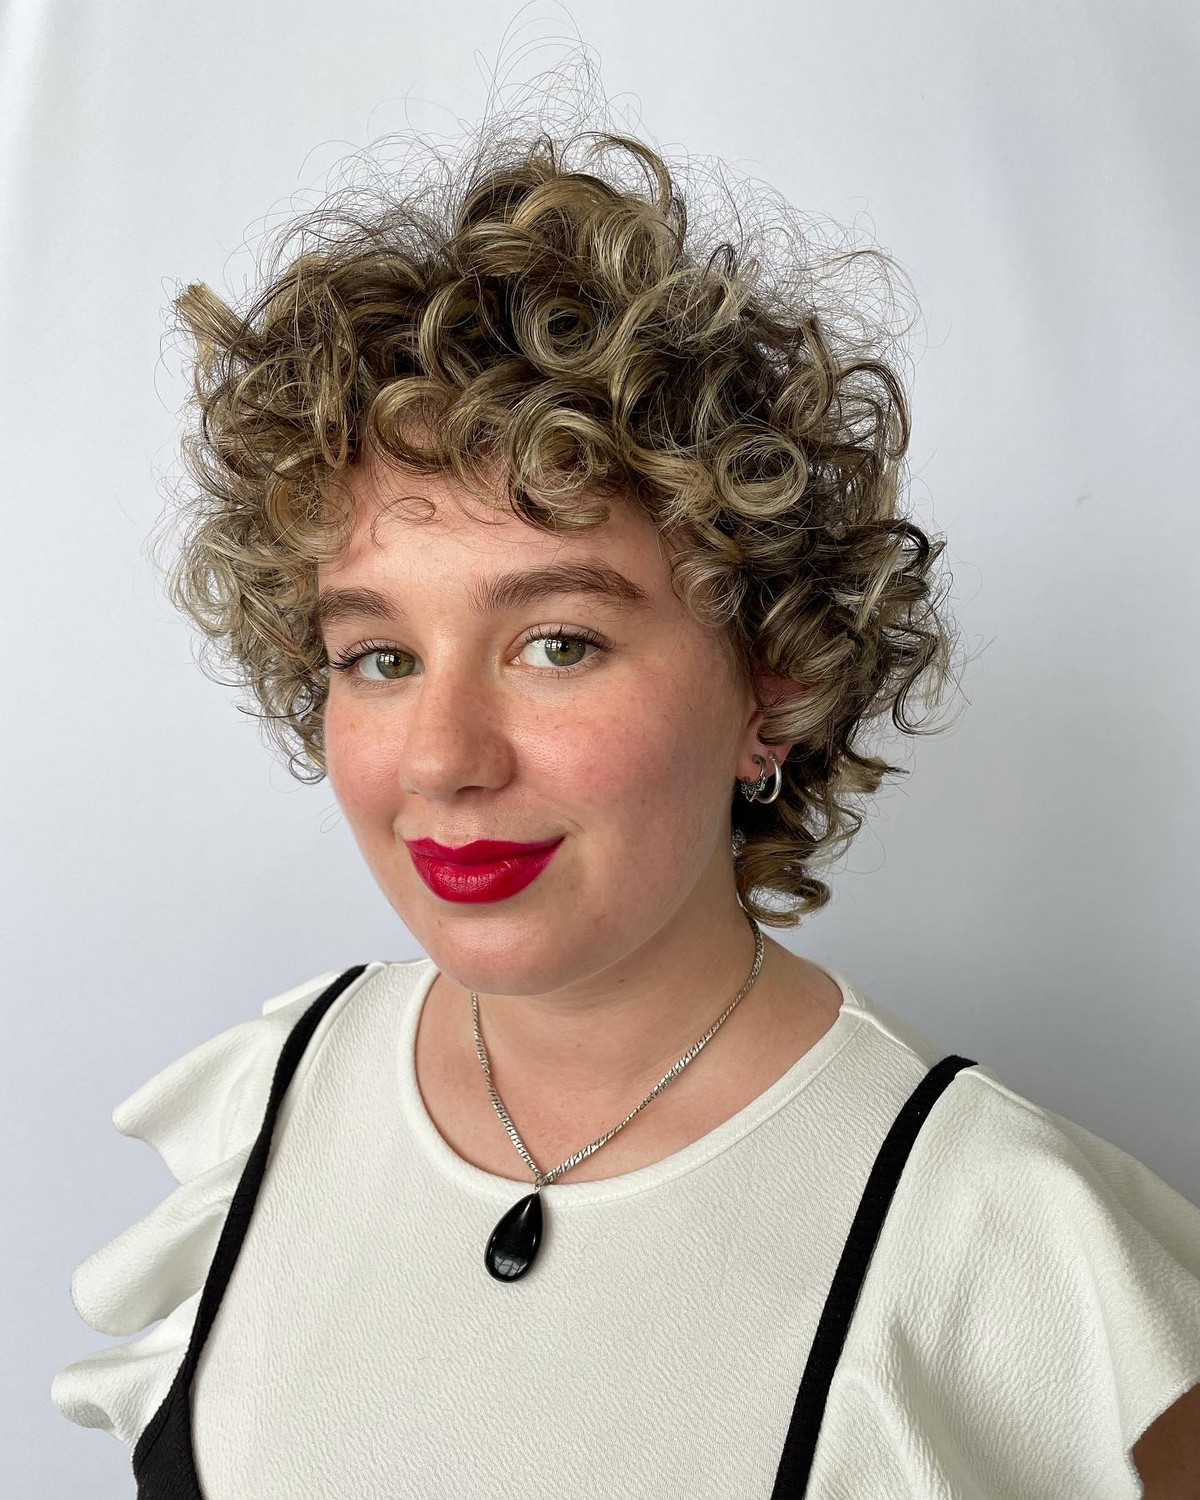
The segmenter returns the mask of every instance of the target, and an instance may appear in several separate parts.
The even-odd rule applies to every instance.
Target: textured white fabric
[[[768,1499],[812,1335],[867,1174],[895,1114],[942,1049],[831,970],[844,995],[835,1026],[777,1083],[719,1128],[661,1162],[614,1178],[545,1188],[546,1234],[533,1272],[506,1286],[486,1274],[482,1251],[494,1223],[525,1189],[462,1161],[435,1130],[417,1090],[412,1054],[419,1010],[437,970],[426,960],[371,963],[323,1017],[284,1099],[255,1213],[193,1383],[194,1445],[205,1500],[375,1499],[400,1493],[465,1500],[515,1493],[533,1500]],[[1141,1494],[1129,1450],[1146,1425],[1200,1378],[1200,1210],[1124,1151],[1008,1090],[984,1065],[958,1073],[926,1120],[893,1201],[830,1389],[808,1500],[1118,1499]],[[131,1448],[167,1392],[183,1354],[220,1227],[263,1113],[286,1032],[336,975],[330,971],[267,1001],[261,1015],[215,1036],[156,1074],[113,1111],[115,1128],[154,1146],[181,1184],[158,1206],[77,1268],[71,1291],[82,1319],[107,1335],[146,1334],[90,1355],[58,1373],[50,1395],[69,1421],[110,1431]]]

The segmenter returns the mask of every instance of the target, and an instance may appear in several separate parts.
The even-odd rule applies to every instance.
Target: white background
[[[948,536],[956,612],[970,659],[952,731],[890,748],[914,773],[884,792],[833,879],[833,905],[780,940],[830,966],[945,1045],[986,1063],[1014,1089],[1116,1143],[1200,1202],[1196,572],[1197,88],[1200,24],[1184,2],[948,4],[573,0],[569,10],[457,4],[114,0],[104,6],[5,0],[0,5],[0,447],[4,504],[4,1017],[3,1454],[6,1494],[115,1500],[134,1493],[127,1451],[110,1437],[66,1424],[48,1400],[53,1373],[110,1340],[79,1323],[67,1289],[75,1265],[158,1202],[172,1184],[163,1162],[111,1128],[111,1107],[167,1062],[317,971],[420,952],[372,881],[330,791],[293,783],[226,690],[199,672],[187,626],[163,601],[145,550],[172,463],[183,383],[163,336],[169,298],[187,280],[241,293],[262,228],[316,197],[345,153],[409,125],[445,134],[479,116],[506,25],[510,52],[548,40],[523,71],[552,66],[576,27],[599,61],[608,93],[636,110],[653,140],[764,179],[807,212],[862,227],[907,269],[923,310],[913,367],[912,507],[919,522]]]

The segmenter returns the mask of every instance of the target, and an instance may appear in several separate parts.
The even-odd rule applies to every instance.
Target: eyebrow
[[[556,594],[582,594],[600,598],[625,609],[649,608],[652,596],[643,588],[604,562],[575,562],[550,565],[533,569],[508,571],[473,586],[468,592],[468,602],[479,615],[492,615],[527,605]],[[404,620],[406,614],[399,602],[379,590],[365,587],[336,587],[321,591],[316,604],[316,623],[323,629],[338,621],[361,617]]]

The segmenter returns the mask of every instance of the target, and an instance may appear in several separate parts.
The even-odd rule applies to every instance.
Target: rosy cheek
[[[371,784],[378,779],[380,755],[372,740],[369,721],[361,717],[353,707],[331,706],[325,714],[325,743],[328,774],[331,782],[341,797],[360,799],[369,793]]]
[[[568,783],[582,800],[594,805],[612,807],[616,804],[627,807],[631,798],[637,799],[646,779],[645,750],[632,736],[610,727],[606,733],[583,740],[573,740],[563,747],[563,757],[556,772],[556,779]]]
[[[337,711],[327,711],[325,718],[325,739],[327,747],[343,755],[353,746],[360,733],[360,727],[354,719]]]

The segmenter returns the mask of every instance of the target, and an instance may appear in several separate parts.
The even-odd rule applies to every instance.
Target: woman
[[[79,1266],[71,1287],[83,1318],[113,1336],[154,1329],[62,1370],[51,1394],[69,1420],[110,1430],[130,1447],[141,1500],[395,1496],[984,1497],[1191,1496],[1200,1482],[1200,1210],[1115,1146],[1013,1092],[985,1066],[939,1047],[847,981],[766,937],[830,900],[815,871],[862,823],[850,803],[899,769],[863,750],[863,732],[886,713],[908,733],[907,695],[945,682],[953,637],[934,589],[941,548],[898,511],[909,412],[895,369],[818,296],[826,282],[792,240],[778,278],[733,246],[699,247],[667,166],[636,140],[603,137],[580,162],[545,136],[484,143],[440,185],[345,223],[285,262],[244,315],[195,285],[177,303],[197,349],[190,525],[171,595],[244,673],[295,773],[327,774],[378,886],[429,957],[317,974],[163,1069],[115,1109],[114,1124],[158,1149],[180,1184],[161,1205]]]

